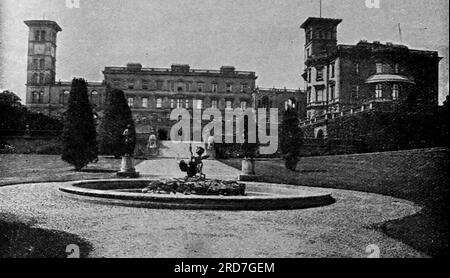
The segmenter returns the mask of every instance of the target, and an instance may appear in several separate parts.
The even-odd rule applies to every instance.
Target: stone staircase
[[[154,157],[165,158],[190,159],[191,155],[189,149],[190,144],[192,144],[192,151],[195,153],[197,146],[201,146],[201,147],[205,148],[205,143],[201,142],[183,142],[163,141],[159,141],[159,148],[158,153]]]

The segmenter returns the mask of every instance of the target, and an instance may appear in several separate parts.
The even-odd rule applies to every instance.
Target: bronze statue
[[[208,156],[203,156],[205,149],[201,147],[197,147],[197,148],[196,152],[197,156],[194,156],[192,150],[192,145],[190,145],[190,147],[191,159],[189,163],[186,163],[183,159],[179,164],[180,170],[187,173],[187,177],[190,178],[196,177],[198,175],[199,178],[204,180],[206,178],[205,173],[204,175],[202,171],[203,167],[203,159],[207,159],[210,157]]]

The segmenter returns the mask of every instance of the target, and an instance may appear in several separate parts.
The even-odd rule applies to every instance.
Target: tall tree
[[[104,112],[104,116],[101,122],[99,132],[99,143],[100,153],[103,154],[113,155],[117,158],[124,154],[126,150],[123,134],[124,130],[129,126],[131,127],[131,134],[135,134],[135,127],[131,111],[128,105],[123,91],[116,89],[110,90],[112,89],[107,88],[107,105]],[[136,140],[134,139],[134,145]]]
[[[299,124],[299,117],[297,111],[289,107],[284,113],[281,127],[280,142],[280,147],[285,159],[285,165],[287,169],[294,171],[299,160],[300,149],[303,144],[303,132]]]
[[[68,109],[65,114],[62,138],[63,144],[63,150],[62,159],[67,162],[75,166],[75,170],[79,171],[89,163],[98,159],[98,148],[96,138],[96,132],[92,108],[89,102],[88,95],[87,82],[83,79],[78,79],[74,78],[72,81],[72,85],[69,100]]]

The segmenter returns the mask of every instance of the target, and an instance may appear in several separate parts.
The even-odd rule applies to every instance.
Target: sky
[[[56,79],[66,81],[76,77],[83,77],[90,81],[103,81],[102,69],[106,66],[123,66],[130,62],[139,62],[145,67],[168,67],[172,64],[188,64],[197,69],[218,69],[223,65],[233,65],[238,70],[254,71],[258,74],[257,86],[263,87],[305,88],[301,76],[304,66],[304,32],[299,26],[310,16],[319,16],[319,0],[80,0],[80,8],[68,8],[65,0],[0,0],[0,89],[10,89],[24,99],[25,93],[28,27],[22,21],[34,19],[55,20],[64,29],[58,36]],[[449,50],[449,0],[380,0],[380,8],[367,8],[365,0],[322,0],[322,16],[344,19],[338,30],[338,44],[354,44],[361,40],[401,43],[413,48],[439,51],[442,59],[440,69],[440,97],[441,103],[448,94]],[[402,29],[402,42],[398,30],[398,22]]]

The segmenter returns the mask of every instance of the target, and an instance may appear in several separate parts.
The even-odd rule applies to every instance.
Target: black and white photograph
[[[217,273],[277,273],[282,267],[270,258],[363,259],[444,258],[449,256],[449,1],[443,0],[23,0],[0,0],[0,259],[29,258],[115,258],[178,259],[167,266],[167,273],[195,273],[201,276]]]

